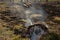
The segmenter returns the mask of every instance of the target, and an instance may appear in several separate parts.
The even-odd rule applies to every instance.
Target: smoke
[[[48,28],[48,26],[45,22],[45,20],[46,20],[48,15],[42,8],[41,6],[39,9],[34,8],[36,7],[34,6],[33,6],[29,8],[25,11],[27,21],[26,22],[26,26],[34,25],[35,23],[38,24],[37,22],[39,22],[44,25],[46,25],[44,26]],[[41,27],[39,26],[35,26],[32,31],[32,29],[31,28],[32,33],[30,34],[31,36],[31,40],[39,40],[38,36],[42,36],[44,33],[45,35],[45,33],[44,29],[38,27]],[[36,30],[37,30],[37,31],[36,32]],[[39,32],[38,33],[38,31],[39,31]],[[36,34],[37,33],[39,34]]]
[[[42,27],[38,25],[39,26],[33,25],[35,26],[30,29],[31,40],[39,40],[39,36],[40,37],[47,32],[43,30],[45,29],[40,28]]]
[[[32,13],[31,12],[30,10],[26,10],[25,12],[26,16],[26,22],[25,26],[29,26],[33,24],[29,16],[31,15],[28,15]]]
[[[11,15],[18,18],[22,18],[22,19],[26,20],[25,23],[26,21],[25,26],[28,27],[31,25],[34,25],[36,23],[37,24],[42,22],[42,24],[43,24],[47,27],[48,27],[46,23],[45,24],[45,20],[46,20],[48,15],[47,14],[42,8],[43,7],[38,6],[40,7],[36,6],[38,7],[38,10],[35,6],[37,5],[32,5],[34,6],[28,8],[24,8],[23,6],[15,4],[9,4],[9,5],[11,9],[10,8],[11,12]],[[44,34],[45,33],[43,29],[38,27],[41,27],[39,26],[35,26],[32,34],[31,35],[31,40],[37,40],[38,39],[38,35],[40,35],[40,36]],[[39,33],[37,34],[35,33],[37,32],[39,31]],[[37,30],[38,31],[36,31],[36,30]]]
[[[23,7],[23,2],[22,4],[21,2],[22,5],[16,4],[11,4],[13,3],[9,4],[8,4],[11,9],[11,15],[17,17],[17,18],[21,18],[27,21],[24,22],[26,22],[25,25],[26,26],[34,25],[36,23],[41,22],[45,22],[45,19],[46,21],[48,14],[41,8],[43,7],[37,6],[36,4],[32,4],[32,7],[26,8]],[[36,6],[39,8],[37,10]]]
[[[25,22],[27,22],[26,26],[34,25],[35,23],[40,22],[45,22],[45,20],[46,20],[48,15],[42,8],[41,6],[39,9],[37,9],[33,6],[31,7],[27,9],[26,9],[25,13],[27,21]]]

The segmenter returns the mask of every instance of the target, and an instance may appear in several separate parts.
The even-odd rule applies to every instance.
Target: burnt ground
[[[50,29],[49,27],[50,31],[58,33],[60,33],[59,30],[60,32],[59,28],[60,30],[60,2],[54,2],[56,3],[51,3],[43,4],[42,6],[44,10],[48,13],[47,21],[45,22],[49,25]]]
[[[13,37],[16,37],[16,35],[14,35],[14,31],[16,31],[12,29],[16,29],[20,31],[19,27],[20,29],[22,27],[23,28],[24,27],[24,23],[26,22],[22,21],[21,22],[21,18],[18,19],[17,17],[13,16],[11,16],[10,11],[11,10],[6,11],[8,10],[3,10],[2,12],[0,9],[0,33],[1,37],[6,38],[7,40],[11,39],[12,40]],[[60,3],[49,3],[47,4],[42,4],[42,8],[48,13],[48,16],[46,22],[47,23],[49,27],[49,31],[52,32],[59,34],[60,34]],[[19,37],[18,34],[17,36]],[[39,3],[39,5],[40,5],[40,4]],[[3,6],[3,8],[4,8],[4,7]],[[9,13],[9,14],[8,15],[8,13]],[[23,25],[22,26],[22,24],[23,24]],[[21,27],[20,28],[20,26],[21,26]],[[13,36],[10,36],[11,35]],[[9,38],[7,38],[7,37],[8,37]]]

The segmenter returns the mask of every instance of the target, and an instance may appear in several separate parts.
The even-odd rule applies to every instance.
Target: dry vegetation
[[[17,33],[17,34],[20,33],[19,31],[21,31],[20,28],[23,28],[24,27],[24,24],[25,22],[24,21],[21,21],[21,19],[18,19],[17,17],[11,16],[11,13],[10,10],[6,10],[9,9],[9,7],[6,7],[6,4],[5,3],[2,3],[0,4],[0,40],[21,40],[21,39],[24,40],[24,39],[27,39],[28,40],[28,38],[20,38],[21,37],[21,35],[16,35],[14,34],[15,30],[19,30]],[[60,40],[58,36],[58,39],[54,39],[57,38],[57,37],[55,37],[57,34],[60,34],[60,3],[57,3],[57,4],[54,3],[54,4],[49,3],[49,4],[45,4],[41,6],[43,7],[43,9],[48,13],[48,17],[46,22],[49,25],[49,31],[50,31],[50,34],[49,35],[47,35],[46,37],[48,38],[45,38],[43,37],[44,39],[41,39],[41,40]],[[51,33],[51,32],[54,32],[54,33]],[[55,35],[54,33],[56,33]],[[47,36],[49,36],[49,37],[47,37]],[[51,36],[53,37],[51,38]],[[53,38],[54,36],[55,38]],[[53,34],[54,34],[54,35]],[[50,35],[50,36],[49,36]],[[53,36],[52,35],[53,35]]]

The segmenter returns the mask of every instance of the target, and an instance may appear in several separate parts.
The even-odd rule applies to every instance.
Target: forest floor
[[[11,14],[7,14],[11,12],[8,12],[9,10],[7,11],[6,9],[8,9],[8,7],[7,8],[3,6],[7,5],[2,3],[3,5],[0,4],[0,40],[21,40],[21,38],[20,37],[21,35],[16,35],[14,34],[14,30],[12,30],[12,27],[14,29],[16,28],[16,29],[19,29],[20,28],[20,26],[22,27],[24,22],[23,21],[19,21],[20,19],[17,19],[16,17],[11,16]],[[48,24],[49,27],[49,32],[53,32],[58,34],[60,34],[60,3],[48,3],[48,4],[42,4],[42,7],[48,13],[48,16],[46,22]],[[22,39],[25,40],[26,39],[26,40],[29,40],[28,38]],[[5,8],[6,8],[6,9]],[[5,11],[6,11],[6,12]]]

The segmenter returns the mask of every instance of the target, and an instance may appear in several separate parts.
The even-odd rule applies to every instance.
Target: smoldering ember
[[[60,0],[0,0],[0,40],[60,40]]]

